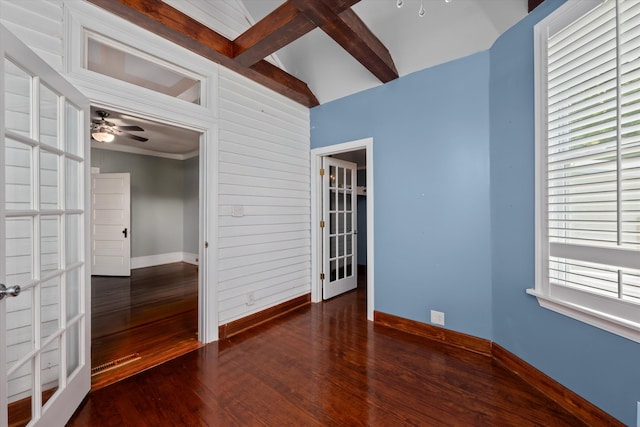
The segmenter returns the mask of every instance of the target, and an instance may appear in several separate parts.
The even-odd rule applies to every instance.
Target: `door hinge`
[[[325,227],[325,223],[324,221],[320,221],[320,228],[324,228]]]
[[[207,248],[208,248],[209,245],[208,242],[204,242],[204,247]]]
[[[326,274],[322,273],[320,275],[320,280],[325,280],[325,275]]]
[[[325,171],[322,167],[320,170],[320,176],[324,176],[325,172]]]

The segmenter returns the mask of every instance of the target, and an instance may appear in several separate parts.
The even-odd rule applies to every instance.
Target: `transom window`
[[[89,70],[123,81],[199,105],[201,101],[201,82],[199,77],[179,67],[120,43],[107,37],[93,32],[85,31],[85,44],[84,67]]]
[[[537,169],[537,275],[535,292],[542,305],[640,342],[640,2],[619,0],[599,1],[589,0],[568,2],[536,27],[537,94],[538,98]]]

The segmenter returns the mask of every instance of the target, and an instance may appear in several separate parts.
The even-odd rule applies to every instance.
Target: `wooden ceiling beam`
[[[381,41],[377,38],[360,18],[349,8],[341,11],[335,8],[336,0],[288,0],[294,5],[309,19],[331,37],[381,81],[385,83],[399,77],[396,67],[388,50]]]
[[[537,6],[541,4],[544,0],[528,0],[528,12],[532,12]]]
[[[316,28],[315,24],[310,21],[294,6],[290,2],[285,2],[274,11],[248,29],[234,40],[235,60],[242,65],[251,66],[302,36]]]
[[[235,59],[241,64],[250,66],[272,54],[316,28],[316,24],[311,21],[291,2],[285,2],[275,10],[255,24],[234,40]],[[348,9],[361,0],[332,0],[332,11],[337,14]]]
[[[319,105],[318,100],[305,83],[291,75],[263,60],[250,67],[244,66],[233,59],[234,53],[234,46],[233,42],[160,0],[88,0],[89,2],[162,37],[251,79],[309,108]]]

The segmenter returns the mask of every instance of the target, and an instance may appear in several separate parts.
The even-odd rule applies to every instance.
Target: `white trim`
[[[0,371],[0,427],[6,427],[8,424],[8,406],[6,403],[8,400],[8,389],[7,384],[8,378],[6,366],[7,366],[6,326],[4,326],[4,319],[6,319],[6,302],[0,301],[0,317],[3,321],[3,329],[0,333],[0,366],[3,367]],[[3,139],[3,145],[5,140],[5,122],[4,118],[5,104],[5,74],[4,65],[5,45],[6,41],[4,35],[5,31],[8,32],[0,23],[0,55],[2,60],[0,64],[0,98],[0,114],[4,115],[0,123],[0,135]],[[5,174],[3,166],[0,175],[0,225],[4,228],[5,220]],[[6,282],[6,239],[3,238],[0,246],[0,283],[11,285]],[[0,165],[5,165],[5,148],[0,149]],[[0,16],[2,16],[2,1],[0,1]]]
[[[215,123],[209,132],[203,133],[200,138],[200,150],[199,165],[200,171],[199,198],[200,202],[199,221],[199,296],[198,300],[199,312],[199,339],[205,343],[219,340],[218,277],[217,263],[218,249],[218,168],[217,158],[219,150],[219,134],[218,127]],[[215,113],[217,118],[217,103]]]
[[[179,154],[160,152],[131,146],[127,146],[115,144],[102,143],[92,140],[91,144],[91,148],[135,154],[143,155],[162,158],[182,161],[198,156],[200,152],[194,151],[183,154]]]
[[[366,149],[367,215],[367,319],[373,321],[375,305],[374,284],[374,261],[375,257],[374,248],[374,179],[373,138],[369,138],[323,147],[311,149],[311,239],[312,263],[311,294],[312,302],[317,303],[322,301],[322,286],[319,276],[322,263],[322,237],[319,232],[319,218],[321,218],[321,199],[322,195],[320,171],[322,164],[322,157],[335,154],[363,149]]]
[[[186,262],[194,265],[198,265],[197,259],[199,258],[197,254],[181,252],[173,252],[171,253],[167,253],[147,256],[133,257],[131,259],[131,269],[143,268],[166,264],[181,262]]]
[[[217,75],[218,65],[159,36],[147,31],[96,6],[83,2],[65,2],[65,69],[67,78],[75,85],[92,101],[99,101],[102,107],[107,108],[114,104],[128,107],[131,111],[121,111],[128,112],[145,113],[144,119],[162,121],[167,119],[166,111],[171,111],[177,126],[191,128],[194,122],[210,122],[213,110],[211,106],[217,102],[215,75]],[[201,77],[201,105],[199,105],[128,83],[85,69],[83,59],[85,30],[105,34],[117,42],[134,47],[162,60],[181,64],[181,68],[190,70]]]
[[[200,156],[199,215],[199,240],[198,313],[198,337],[201,342],[208,343],[218,339],[217,272],[217,218],[218,190],[217,181],[218,125],[218,65],[196,54],[84,1],[64,2],[65,15],[65,64],[68,80],[80,88],[94,106],[114,110],[146,119],[201,132],[199,152]],[[202,106],[122,82],[82,68],[83,37],[83,28],[107,35],[114,39],[167,61],[175,63],[203,77],[201,91]],[[203,246],[208,241],[208,250]]]
[[[640,343],[640,331],[638,325],[610,315],[601,311],[587,308],[581,305],[574,304],[568,301],[558,298],[540,293],[533,289],[526,289],[527,293],[536,297],[541,307],[545,308],[583,322],[590,325],[604,330]]]
[[[198,265],[199,258],[197,253],[193,253],[183,252],[182,255],[182,262],[184,262],[193,265]]]
[[[630,268],[639,268],[638,252],[620,248],[595,247],[549,242],[547,218],[547,187],[546,183],[547,169],[547,81],[547,41],[550,35],[560,30],[602,3],[604,0],[569,0],[534,27],[535,124],[535,288],[525,290],[529,294],[535,296],[542,307],[640,343],[640,306],[627,300],[611,298],[551,283],[549,276],[549,256],[554,256]]]

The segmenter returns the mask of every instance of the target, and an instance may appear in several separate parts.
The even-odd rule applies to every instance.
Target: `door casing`
[[[322,283],[320,279],[320,274],[322,270],[322,233],[319,226],[322,215],[322,179],[320,172],[323,157],[362,149],[366,150],[366,172],[367,194],[366,200],[367,212],[367,301],[367,319],[374,321],[374,288],[374,263],[375,259],[374,244],[374,176],[373,137],[317,148],[311,150],[311,241],[312,263],[311,294],[312,303],[322,302]]]
[[[199,184],[200,216],[199,220],[198,319],[198,339],[204,343],[218,340],[218,308],[216,256],[217,252],[218,197],[217,172],[218,134],[217,88],[218,84],[218,68],[205,59],[154,34],[142,32],[135,25],[86,2],[68,2],[65,6],[65,77],[88,97],[91,105],[108,111],[112,110],[145,119],[200,132],[199,165]],[[159,58],[176,63],[202,77],[202,106],[178,100],[174,102],[165,95],[153,93],[143,88],[138,88],[85,69],[83,53],[83,33],[85,29],[107,35],[117,41]]]

